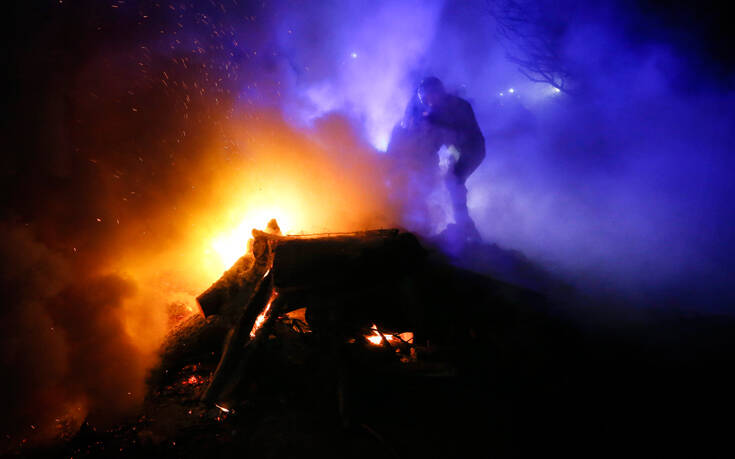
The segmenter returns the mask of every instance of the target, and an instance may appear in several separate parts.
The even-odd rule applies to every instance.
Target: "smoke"
[[[98,429],[135,414],[145,396],[145,377],[168,330],[183,316],[199,313],[194,299],[244,253],[251,230],[276,216],[285,232],[348,231],[389,225],[396,217],[386,203],[381,160],[361,137],[361,125],[348,117],[326,114],[306,127],[288,125],[278,107],[279,95],[291,90],[277,85],[280,61],[262,50],[271,44],[272,22],[256,5],[210,11],[182,5],[171,8],[150,2],[119,4],[117,9],[93,2],[51,4],[39,10],[18,6],[19,24],[27,24],[13,38],[16,98],[11,101],[15,117],[3,160],[0,283],[3,295],[1,367],[11,387],[3,393],[2,452],[73,434],[84,419]],[[244,22],[254,26],[242,32]]]
[[[348,2],[325,2],[306,10],[291,8],[292,4],[285,1],[281,8],[277,38],[281,55],[288,61],[296,76],[294,83],[295,97],[284,104],[284,112],[294,118],[304,121],[335,111],[360,120],[367,139],[380,150],[385,151],[393,125],[400,119],[415,82],[415,77],[409,73],[419,66],[434,36],[441,10],[441,2],[435,1],[376,2],[352,1]]]
[[[586,290],[635,304],[725,311],[732,303],[730,258],[733,246],[730,232],[735,216],[726,198],[731,193],[732,145],[733,93],[715,84],[701,60],[678,51],[671,44],[633,35],[627,24],[642,18],[613,4],[597,8],[577,6],[566,26],[558,51],[575,71],[577,88],[572,94],[557,94],[544,88],[516,86],[513,103],[508,103],[509,90],[519,79],[508,77],[505,87],[497,89],[495,100],[503,99],[494,116],[481,115],[484,125],[490,127],[492,119],[502,126],[496,130],[488,129],[488,160],[470,182],[470,204],[485,236],[507,247],[516,247]],[[484,83],[468,80],[468,93],[481,93]],[[477,102],[480,111],[491,111],[487,103]],[[547,93],[539,100],[537,92]]]
[[[732,191],[733,94],[718,79],[706,56],[682,45],[683,39],[632,3],[524,2],[540,30],[554,29],[553,51],[569,74],[570,93],[558,92],[550,84],[529,82],[508,55],[518,55],[518,43],[510,43],[498,34],[490,6],[505,2],[370,2],[348,1],[297,11],[284,1],[276,33],[281,54],[293,70],[289,95],[281,106],[286,115],[304,123],[326,111],[336,111],[362,123],[365,137],[380,151],[417,81],[425,75],[438,75],[452,91],[471,101],[487,140],[488,158],[468,181],[470,211],[485,239],[522,252],[585,292],[633,304],[723,311],[732,303],[730,258],[732,254],[731,228],[735,215],[726,198]],[[438,230],[450,220],[446,198],[426,192],[445,211],[434,213]]]
[[[13,228],[3,225],[0,231],[2,242],[0,249],[3,261],[0,283],[5,303],[2,313],[0,329],[3,372],[7,377],[3,396],[5,411],[10,415],[2,421],[5,448],[30,440],[72,434],[89,412],[90,407],[96,408],[89,420],[100,425],[130,411],[142,398],[146,356],[133,344],[124,330],[122,302],[133,294],[134,288],[130,282],[118,276],[111,275],[83,278],[68,260],[39,243],[25,228]]]

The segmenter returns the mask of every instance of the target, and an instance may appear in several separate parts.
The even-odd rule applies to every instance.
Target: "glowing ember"
[[[306,308],[300,308],[287,313],[280,318],[285,319],[285,323],[290,324],[292,330],[298,333],[310,333],[311,329],[307,320],[306,319]]]
[[[203,383],[203,379],[197,375],[193,375],[181,382],[182,385],[195,385]]]
[[[296,320],[300,321],[304,323],[308,323],[306,319],[306,308],[301,308],[297,309],[287,313],[286,316],[287,317],[292,320]]]
[[[375,324],[373,324],[371,330],[371,334],[367,335],[366,337],[369,342],[375,345],[381,345],[384,335],[388,341],[393,335],[385,335],[385,333],[382,337]]]
[[[374,323],[371,328],[371,333],[365,336],[365,337],[371,344],[376,345],[382,345],[383,336],[390,343],[396,343],[400,342],[411,343],[414,338],[414,334],[411,332],[406,332],[394,335],[395,334],[387,334],[383,333],[382,337],[380,332]]]
[[[218,404],[216,404],[214,405],[222,411],[222,412],[226,413],[230,413],[231,410],[225,407]]]
[[[412,332],[405,332],[397,335],[403,342],[409,343],[413,343],[414,337],[414,333]]]
[[[278,294],[277,290],[273,290],[268,302],[262,313],[256,318],[254,325],[250,333],[250,337],[253,338],[255,337],[257,331],[261,328],[265,321],[272,305],[273,301],[277,298]]]

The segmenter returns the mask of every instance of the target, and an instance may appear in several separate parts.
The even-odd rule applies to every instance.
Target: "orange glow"
[[[236,213],[244,214],[241,221],[234,229],[219,234],[211,239],[211,250],[215,253],[224,269],[228,268],[247,252],[248,244],[253,229],[263,230],[271,219],[275,217],[284,235],[294,232],[294,225],[292,216],[298,217],[300,212],[296,202],[289,203],[285,202],[279,206],[275,205],[245,210]]]
[[[306,319],[306,308],[300,308],[295,310],[294,310],[286,314],[287,317],[292,320],[297,320],[306,324],[308,324],[307,320]]]
[[[387,340],[391,339],[393,335],[384,334],[382,337],[374,323],[371,329],[371,333],[368,335],[366,337],[369,342],[375,345],[381,345],[384,335]]]
[[[373,229],[389,225],[391,221],[381,173],[380,159],[375,152],[354,143],[346,127],[336,126],[328,133],[328,139],[313,140],[292,130],[280,121],[250,121],[232,126],[228,134],[237,146],[237,152],[223,158],[221,154],[213,156],[212,165],[216,179],[209,186],[210,200],[204,210],[205,218],[197,220],[192,228],[203,245],[202,267],[208,270],[214,280],[246,252],[252,229],[264,229],[270,219],[276,218],[283,235]]]
[[[223,412],[226,413],[230,413],[231,410],[225,407],[218,404],[215,404],[215,406]]]
[[[176,165],[166,166],[162,163],[156,179],[140,185],[140,176],[132,173],[106,183],[104,208],[111,214],[95,224],[94,231],[109,233],[92,248],[74,243],[73,257],[94,268],[90,275],[116,274],[134,286],[113,314],[120,319],[126,340],[138,351],[134,358],[141,368],[140,374],[157,363],[162,342],[170,330],[201,311],[195,299],[246,253],[253,228],[264,229],[270,219],[276,218],[283,234],[342,232],[390,227],[394,219],[385,190],[379,155],[364,145],[344,126],[334,126],[306,133],[293,129],[276,115],[261,113],[255,118],[223,120],[217,129],[198,132],[196,143],[177,152]],[[124,393],[145,394],[144,379],[141,375]],[[271,304],[257,320],[253,334],[266,322]]]
[[[414,337],[414,333],[412,332],[405,332],[397,335],[403,342],[409,343],[413,343]]]
[[[32,346],[20,347],[38,355],[43,377],[24,411],[40,410],[40,420],[33,419],[34,426],[47,419],[72,419],[77,427],[91,413],[118,415],[144,400],[148,370],[159,362],[160,346],[169,332],[201,311],[195,299],[246,253],[252,228],[265,228],[269,219],[276,218],[284,234],[352,231],[389,227],[395,222],[386,192],[380,157],[346,121],[338,116],[322,118],[312,127],[294,128],[284,120],[279,110],[239,109],[238,98],[198,87],[190,101],[187,87],[203,73],[198,67],[174,86],[174,76],[163,59],[151,63],[152,72],[142,71],[104,53],[81,66],[78,72],[69,73],[69,97],[63,100],[76,121],[50,126],[53,136],[62,135],[64,142],[50,142],[60,149],[48,152],[53,160],[41,172],[65,178],[61,187],[56,180],[38,190],[42,207],[27,209],[33,223],[22,231],[34,233],[29,242],[32,252],[19,259],[29,266],[43,266],[42,272],[34,272],[27,285],[43,284],[43,292],[30,292],[31,308],[19,308],[45,341],[31,341]],[[56,314],[49,314],[52,305],[67,322],[88,324],[105,333],[93,337],[96,345],[56,328]],[[86,290],[87,284],[108,289],[111,281],[120,291],[90,292],[90,302],[64,303],[68,286]],[[143,117],[124,118],[118,103],[133,95],[151,102]],[[69,371],[88,354],[76,354],[80,348],[90,348],[99,368],[92,372]],[[167,87],[161,93],[155,76],[165,67],[169,71],[162,83]],[[188,374],[177,379],[177,383],[195,384]],[[98,300],[105,306],[94,308],[95,322],[87,317]],[[268,310],[257,322],[256,329],[266,322]],[[37,367],[29,366],[30,375],[37,379]],[[136,55],[120,49],[119,56]]]
[[[401,342],[412,343],[415,335],[411,332],[406,332],[398,334],[389,334],[383,333],[382,336],[375,324],[373,324],[371,328],[371,333],[365,336],[370,343],[374,345],[382,345],[383,335],[389,343],[397,343]]]
[[[195,385],[200,384],[205,381],[200,377],[196,375],[193,375],[181,382],[182,385]]]
[[[273,302],[277,298],[278,294],[274,289],[266,306],[262,312],[258,316],[256,319],[252,329],[250,333],[250,337],[253,338],[255,337],[257,331],[261,328],[265,321],[267,317]]]
[[[222,137],[212,136],[210,150],[200,154],[198,161],[181,170],[177,180],[195,184],[188,195],[173,194],[170,201],[162,199],[154,205],[159,211],[148,215],[145,219],[122,218],[117,230],[121,232],[121,253],[117,253],[113,269],[127,276],[138,285],[138,295],[126,303],[124,314],[126,329],[138,346],[146,353],[155,353],[171,322],[166,315],[166,309],[173,301],[184,306],[176,310],[200,314],[195,298],[246,252],[253,228],[264,229],[271,218],[276,218],[283,234],[298,234],[365,230],[391,226],[393,219],[384,188],[379,157],[370,149],[359,145],[346,127],[337,125],[314,137],[295,131],[280,120],[263,114],[259,120],[237,120],[224,127]],[[173,185],[161,184],[164,189]]]

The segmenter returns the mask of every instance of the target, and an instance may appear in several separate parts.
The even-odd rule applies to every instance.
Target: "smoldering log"
[[[256,288],[260,281],[266,274],[272,264],[272,242],[282,237],[281,231],[275,219],[271,219],[268,223],[266,231],[253,230],[253,239],[251,239],[248,253],[244,255],[211,286],[196,298],[206,318],[216,314],[225,316],[234,322],[238,318],[244,304],[248,304],[255,293]]]
[[[267,239],[261,238],[253,242],[253,252],[257,252],[260,256],[253,254],[247,254],[243,256],[212,285],[196,299],[206,317],[217,314],[229,317],[234,321],[242,310],[242,305],[247,304],[255,293],[256,286],[266,273],[268,266],[268,257],[265,253],[267,249]]]
[[[272,283],[272,277],[269,273],[259,284],[251,301],[245,308],[237,323],[227,337],[221,357],[213,376],[212,380],[203,395],[201,400],[208,401],[220,400],[233,390],[239,383],[248,360],[248,356],[254,351],[251,345],[257,335],[254,327],[261,314],[265,314],[274,293]],[[270,318],[264,316],[264,320]]]
[[[253,266],[254,257],[246,255],[239,259],[229,270],[225,272],[221,278],[211,286],[207,290],[196,298],[203,312],[206,317],[220,313],[224,304],[228,303],[231,299],[235,302],[242,300],[243,290],[247,284],[246,280]]]
[[[307,287],[312,289],[333,287],[348,288],[354,284],[364,285],[371,282],[377,282],[382,279],[394,277],[408,270],[422,258],[425,252],[413,235],[393,229],[369,231],[320,237],[289,238],[279,240],[274,251],[274,285],[280,289],[294,289]]]

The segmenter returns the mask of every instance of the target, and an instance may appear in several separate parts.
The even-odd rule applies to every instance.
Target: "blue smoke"
[[[547,83],[530,82],[508,56],[514,45],[500,38],[487,1],[335,1],[303,3],[283,0],[259,7],[252,6],[209,11],[223,25],[218,36],[189,29],[185,36],[219,49],[225,83],[236,95],[241,111],[260,107],[279,108],[285,119],[307,132],[322,117],[335,114],[348,118],[379,155],[386,148],[392,126],[399,120],[416,83],[427,74],[441,78],[449,90],[471,101],[487,141],[487,159],[468,181],[470,212],[485,240],[520,251],[581,288],[640,304],[732,310],[735,206],[729,201],[733,193],[734,96],[714,82],[701,57],[686,54],[654,32],[640,33],[650,19],[623,2],[536,2],[548,22],[562,25],[557,52],[574,75],[573,92],[559,92]],[[438,208],[433,232],[451,222],[445,199],[428,189]]]
[[[697,76],[688,59],[665,43],[631,39],[626,26],[632,15],[612,5],[581,8],[579,2],[558,50],[575,69],[584,89],[580,94],[563,94],[546,84],[529,82],[506,57],[507,48],[498,38],[484,2],[414,4],[399,2],[379,2],[372,7],[360,2],[343,2],[335,9],[285,14],[285,22],[295,15],[311,27],[325,27],[322,40],[291,45],[288,52],[308,62],[326,62],[324,66],[299,82],[298,100],[306,98],[314,116],[333,109],[363,121],[366,135],[378,149],[383,149],[390,128],[400,116],[414,82],[424,74],[436,74],[454,91],[472,102],[487,139],[488,159],[469,181],[469,206],[484,238],[517,249],[592,290],[621,293],[637,302],[697,303],[712,308],[726,307],[732,271],[726,262],[734,247],[728,230],[735,219],[728,197],[732,189],[733,96]],[[699,87],[682,86],[682,81],[699,81]],[[311,21],[312,14],[322,18],[317,26]]]
[[[443,2],[411,0],[402,2],[378,1],[361,1],[327,2],[312,5],[309,9],[287,8],[280,14],[278,43],[282,54],[288,60],[292,73],[291,79],[295,97],[284,101],[283,108],[287,116],[294,120],[305,123],[331,112],[338,112],[360,121],[366,137],[380,151],[385,151],[393,125],[398,122],[410,97],[416,79],[412,72],[419,67],[434,40]]]

